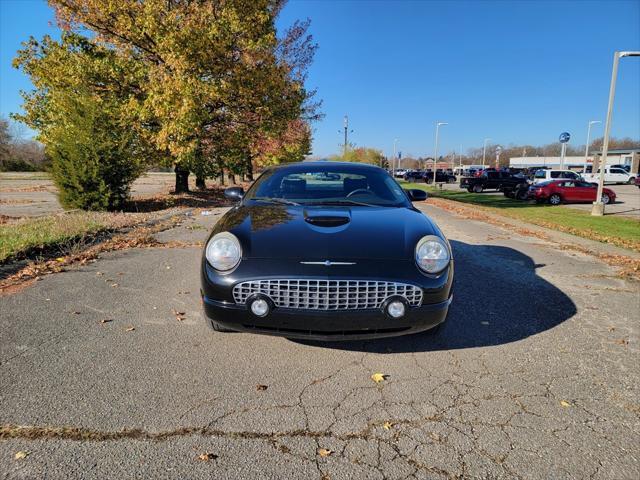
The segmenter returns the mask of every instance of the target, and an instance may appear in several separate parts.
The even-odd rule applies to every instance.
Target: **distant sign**
[[[569,142],[571,135],[570,137],[570,133],[566,132],[564,132],[560,134],[559,139],[560,143],[565,143]]]

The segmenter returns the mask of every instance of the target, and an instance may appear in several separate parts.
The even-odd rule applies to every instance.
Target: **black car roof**
[[[353,162],[327,161],[310,161],[308,162],[302,162],[288,163],[270,167],[267,169],[274,169],[281,170],[279,169],[304,170],[310,168],[318,168],[325,167],[329,168],[334,167],[348,167],[352,169],[382,169],[375,165]]]

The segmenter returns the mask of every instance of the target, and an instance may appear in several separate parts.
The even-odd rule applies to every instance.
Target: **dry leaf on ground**
[[[571,406],[571,403],[568,402],[564,400],[561,400],[560,403],[561,406],[566,408]]]
[[[31,452],[25,451],[18,451],[14,456],[15,459],[18,460],[26,458],[29,454]]]
[[[172,313],[176,318],[178,321],[182,321],[186,318],[185,316],[185,312],[178,311],[175,309],[171,309]]]
[[[100,324],[104,324],[114,321],[111,319],[101,319],[100,322]]]
[[[332,450],[323,448],[319,448],[321,449],[318,449],[318,455],[322,457],[326,457],[330,456],[333,452]]]
[[[128,332],[135,331],[135,327],[129,327],[124,330]]]
[[[267,390],[268,386],[267,385],[259,384],[256,386],[256,390],[261,391]]]
[[[393,424],[391,422],[387,421],[385,421],[383,425],[383,428],[386,430],[390,430],[393,426]]]
[[[198,455],[197,459],[201,461],[207,461],[214,460],[218,458],[218,455],[216,455],[212,453],[203,453],[199,455]]]
[[[388,375],[381,373],[375,373],[371,375],[371,379],[376,383],[380,383],[388,378]]]

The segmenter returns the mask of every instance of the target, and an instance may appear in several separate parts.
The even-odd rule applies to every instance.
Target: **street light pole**
[[[487,141],[491,140],[491,138],[486,138],[484,139],[483,150],[483,155],[482,170],[485,170],[485,165],[486,151]]]
[[[435,170],[437,169],[438,153],[439,130],[440,125],[448,125],[448,123],[446,122],[436,122],[435,142],[434,163],[434,184],[435,182]]]
[[[590,138],[590,134],[591,128],[593,124],[598,124],[603,123],[600,121],[589,121],[588,125],[587,142],[586,140],[585,155],[584,162],[583,173],[587,174],[587,167],[589,148]]]
[[[631,52],[625,51],[621,52],[615,51],[614,56],[607,112],[605,124],[602,153],[602,158],[600,164],[600,169],[597,196],[592,208],[592,216],[604,216],[604,205],[602,201],[602,197],[604,186],[605,169],[607,157],[613,106],[615,94],[617,75],[619,59],[623,57],[632,56],[640,56],[640,51],[635,51]]]
[[[393,150],[393,155],[391,163],[392,175],[395,179],[395,172],[396,168],[395,167],[396,151],[396,147],[398,139],[396,139],[398,138],[394,139]]]

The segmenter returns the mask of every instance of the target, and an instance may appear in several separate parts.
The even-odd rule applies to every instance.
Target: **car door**
[[[591,202],[595,201],[597,193],[597,185],[587,182],[577,181],[575,191],[577,195],[581,202]]]
[[[580,201],[579,195],[576,189],[576,185],[575,181],[562,181],[564,182],[559,182],[558,186],[558,190],[564,201],[569,202],[573,202]]]
[[[610,171],[610,180],[608,179],[609,181],[617,183],[626,183],[628,179],[628,174],[623,170],[619,168],[611,168]]]
[[[485,184],[485,188],[490,189],[494,189],[498,187],[500,180],[499,176],[499,172],[491,171],[486,173],[487,177],[486,183]]]

